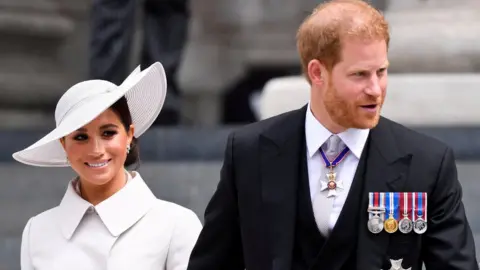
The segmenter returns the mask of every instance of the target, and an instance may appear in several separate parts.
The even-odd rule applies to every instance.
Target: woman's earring
[[[127,145],[126,151],[127,149],[127,154],[129,154],[131,149],[130,145]]]

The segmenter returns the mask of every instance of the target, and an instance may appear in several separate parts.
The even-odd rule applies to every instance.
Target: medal
[[[333,190],[337,188],[336,179],[336,174],[333,170],[333,167],[330,167],[330,171],[331,172],[327,173],[327,178],[328,182],[327,183],[327,187],[329,190]]]
[[[427,228],[427,222],[421,218],[419,218],[415,221],[413,230],[418,234],[422,234],[426,232]]]
[[[383,221],[379,215],[380,214],[375,214],[367,223],[367,227],[371,233],[377,234],[380,233],[383,229]]]
[[[397,231],[398,229],[398,224],[396,220],[391,216],[389,216],[389,217],[385,222],[384,227],[386,232],[391,233],[393,233]]]
[[[414,193],[414,198],[415,196],[417,197],[415,201],[416,202],[416,206],[415,213],[416,215],[413,227],[414,232],[418,234],[422,234],[426,232],[427,228],[427,217],[426,212],[427,199],[426,201],[427,196],[426,193]]]
[[[388,192],[390,193],[386,193],[387,199],[387,207],[386,211],[389,213],[389,217],[384,223],[384,227],[385,231],[389,233],[393,233],[397,231],[398,229],[398,225],[397,221],[394,216],[395,214],[395,200],[396,196],[398,199],[397,193]]]
[[[413,222],[408,217],[409,208],[408,207],[410,201],[409,196],[410,198],[409,193],[404,192],[400,194],[400,200],[401,212],[403,216],[399,223],[399,229],[402,233],[406,234],[410,233],[413,229]]]
[[[391,268],[389,270],[411,270],[411,267],[406,269],[403,268],[402,265],[403,259],[394,260],[390,259],[391,264]]]
[[[339,155],[332,161],[328,159],[322,148],[319,149],[321,155],[327,168],[330,170],[326,175],[326,181],[321,181],[321,186],[320,190],[323,191],[328,189],[328,193],[327,197],[336,196],[337,194],[337,189],[343,189],[343,182],[336,180],[336,173],[334,169],[347,155],[349,151],[348,147],[345,147],[343,151],[341,151]]]
[[[367,227],[370,232],[376,234],[380,233],[383,229],[383,224],[384,218],[383,218],[385,211],[384,200],[384,196],[379,196],[381,195],[377,192],[374,193],[370,192],[369,195],[369,205],[368,209],[369,215],[369,219],[367,223]]]

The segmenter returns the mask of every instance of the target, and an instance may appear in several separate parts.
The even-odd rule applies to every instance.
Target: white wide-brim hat
[[[109,108],[122,97],[126,97],[134,128],[134,135],[137,139],[150,127],[161,111],[165,100],[167,88],[167,82],[164,69],[160,63],[156,62],[141,72],[138,66],[125,80],[122,84],[118,86],[110,82],[102,80],[88,80],[76,84],[66,91],[57,104],[55,112],[56,128],[31,146],[12,155],[15,160],[28,165],[44,167],[69,167],[66,154],[61,144],[60,139],[89,123]]]

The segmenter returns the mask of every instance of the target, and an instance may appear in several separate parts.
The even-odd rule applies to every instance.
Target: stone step
[[[221,108],[217,101],[222,92],[242,77],[246,70],[252,66],[263,66],[298,67],[299,63],[295,40],[295,34],[301,22],[319,2],[311,0],[281,0],[277,1],[265,0],[205,0],[192,3],[193,18],[191,23],[190,40],[186,47],[184,61],[179,74],[180,84],[189,100],[187,108],[199,108],[190,113],[197,124],[212,126],[219,122],[220,117],[212,116],[212,112],[220,112]],[[388,9],[384,12],[390,24],[391,34],[391,42],[389,54],[391,66],[389,71],[397,73],[478,73],[480,69],[480,32],[480,2],[476,0],[432,0],[428,1],[414,0],[388,0]],[[382,6],[387,1],[377,0],[377,5]]]
[[[48,113],[40,110],[12,109],[4,109],[0,109],[0,121],[2,128],[13,131],[24,130],[38,129],[55,128],[55,123],[53,117],[53,112]]]
[[[400,1],[394,0],[388,0],[388,5],[387,11],[403,11],[408,10],[406,11],[417,10],[428,10],[438,8],[452,8],[459,7],[470,6],[478,4],[478,0],[404,0]]]
[[[60,11],[58,1],[46,0],[1,0],[0,5],[0,55],[2,62],[0,69],[0,90],[2,94],[0,101],[0,117],[3,121],[0,126],[7,128],[35,127],[48,126],[51,121],[44,118],[45,111],[53,111],[56,103],[65,90],[70,86],[71,79],[61,59],[63,42],[74,31],[74,22]]]
[[[478,107],[480,96],[480,74],[412,74],[390,74],[388,80],[387,94],[382,114],[384,116],[408,126],[440,126],[447,127],[480,126],[480,111]],[[290,77],[276,78],[267,83],[263,90],[258,111],[261,119],[267,118],[280,113],[301,107],[308,102],[310,93],[310,86],[302,76],[292,76]]]
[[[384,106],[383,115],[406,125],[413,126],[422,126],[426,125],[437,126],[473,126],[480,125],[480,112],[478,108],[480,97],[480,75],[476,74],[396,74],[389,77],[386,100]]]
[[[67,81],[54,74],[36,73],[25,72],[24,74],[18,73],[0,73],[0,89],[4,98],[0,99],[0,106],[3,108],[13,108],[19,110],[24,109],[28,110],[35,109],[47,109],[54,110],[57,102],[69,86],[67,88]]]
[[[52,38],[56,39],[63,38],[73,30],[73,26],[71,21],[57,14],[44,14],[37,12],[15,12],[7,9],[0,12],[0,32],[2,35],[6,34],[10,35],[31,36],[43,38]]]
[[[28,10],[32,9],[47,12],[53,12],[58,10],[58,8],[57,1],[45,0],[1,0],[0,3],[0,8],[2,9],[15,10]]]
[[[401,73],[433,73],[444,72],[467,73],[480,71],[480,30],[480,1],[474,5],[466,6],[459,5],[449,8],[438,8],[414,10],[407,10],[387,12],[386,17],[391,26],[391,42],[389,52],[390,72]]]

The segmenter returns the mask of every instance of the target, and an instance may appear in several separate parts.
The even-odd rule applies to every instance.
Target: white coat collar
[[[144,216],[151,208],[156,200],[155,196],[151,191],[143,180],[138,172],[133,172],[135,175],[127,183],[123,188],[110,197],[99,204],[94,206],[80,196],[76,191],[72,180],[69,184],[66,192],[59,206],[58,219],[62,232],[68,240],[72,237],[87,210],[91,207],[95,209],[101,219],[111,234],[116,237],[128,229]]]

